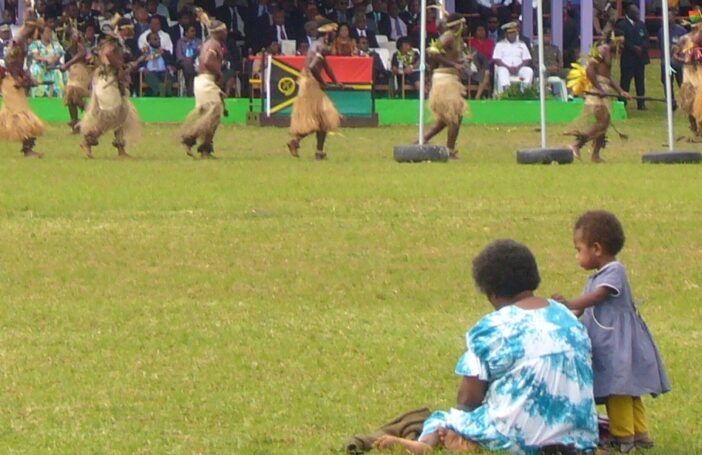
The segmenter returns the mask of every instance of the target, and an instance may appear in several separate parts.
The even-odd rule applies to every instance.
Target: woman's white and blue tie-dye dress
[[[565,306],[551,300],[548,306],[541,309],[525,310],[511,304],[485,316],[466,334],[467,350],[456,365],[456,373],[462,376],[477,377],[488,384],[485,400],[480,407],[470,412],[454,409],[436,412],[425,422],[421,438],[436,431],[441,427],[452,430],[490,450],[520,453],[533,453],[543,446],[557,444],[570,445],[582,450],[595,450],[598,438],[597,417],[593,393],[593,379],[590,342],[585,329]]]

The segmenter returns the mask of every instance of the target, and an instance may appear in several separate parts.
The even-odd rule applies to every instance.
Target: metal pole
[[[419,111],[419,134],[418,143],[423,146],[424,143],[424,108],[425,78],[426,56],[426,9],[427,7],[426,0],[421,0],[420,25],[420,63],[419,67],[420,75]]]
[[[672,71],[670,51],[670,38],[669,21],[668,0],[662,0],[662,7],[663,32],[664,48],[664,64],[666,103],[667,122],[668,134],[668,150],[673,152],[673,119],[672,96],[672,81],[671,79]]]
[[[546,142],[546,103],[545,99],[546,85],[546,69],[544,59],[544,42],[543,37],[544,33],[543,24],[543,0],[537,0],[537,15],[538,51],[539,63],[538,67],[539,87],[540,110],[541,124],[541,148],[544,149],[547,147]]]

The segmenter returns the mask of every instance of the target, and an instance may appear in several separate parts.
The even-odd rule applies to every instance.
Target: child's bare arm
[[[574,299],[565,301],[565,305],[570,309],[576,311],[581,311],[587,308],[595,305],[605,300],[611,294],[617,292],[613,289],[606,286],[600,286],[591,292]]]

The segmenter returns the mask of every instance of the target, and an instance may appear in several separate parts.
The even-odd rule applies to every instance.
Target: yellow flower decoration
[[[571,69],[567,76],[567,86],[572,92],[574,96],[580,96],[592,90],[593,85],[587,75],[587,68],[579,63],[571,63]]]

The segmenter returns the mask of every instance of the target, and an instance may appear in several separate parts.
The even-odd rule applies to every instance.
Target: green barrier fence
[[[465,124],[539,124],[539,101],[507,101],[482,100],[469,102],[471,115],[463,119]],[[132,98],[142,121],[160,123],[181,123],[194,106],[193,98]],[[400,100],[378,99],[375,104],[381,125],[418,124],[418,100]],[[30,103],[35,112],[45,121],[51,123],[64,123],[69,121],[69,114],[60,99],[31,99]],[[572,102],[547,101],[547,121],[551,124],[572,122],[582,113],[583,105],[582,101],[577,100]],[[222,121],[229,124],[244,124],[249,107],[249,99],[226,99],[230,115]],[[344,102],[352,111],[365,112],[368,101],[360,97],[356,100],[350,99],[354,95],[358,96],[359,92],[330,92],[330,97]],[[627,118],[626,111],[622,103],[616,102],[613,106],[613,119],[622,120]],[[260,99],[253,102],[254,110],[260,110]]]

